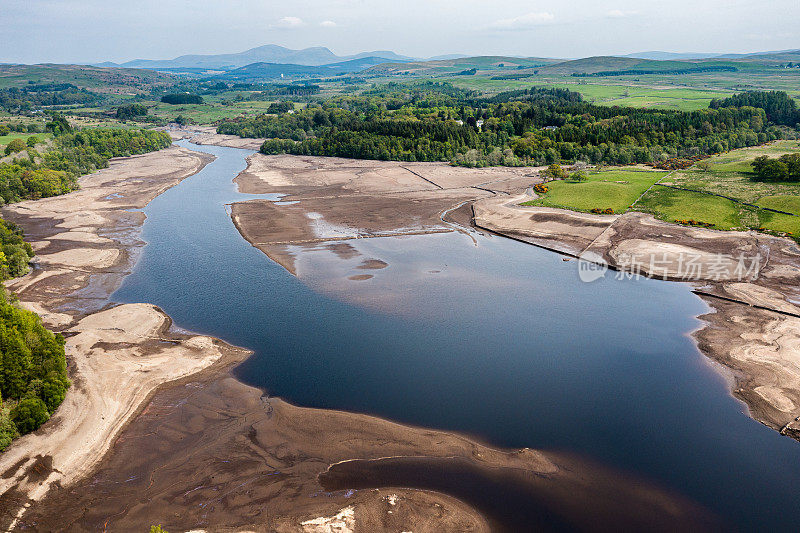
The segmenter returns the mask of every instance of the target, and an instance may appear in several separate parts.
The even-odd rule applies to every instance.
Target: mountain
[[[216,78],[241,81],[250,81],[271,79],[331,76],[357,72],[387,62],[384,58],[371,56],[317,66],[279,63],[257,62],[217,75]]]
[[[256,62],[239,68],[234,69],[218,75],[217,78],[241,81],[249,81],[271,79],[292,78],[326,76],[330,76],[340,72],[324,66],[316,66],[260,62]]]
[[[291,64],[309,66],[319,66],[351,60],[363,59],[376,57],[396,62],[406,61],[413,58],[402,56],[390,51],[380,51],[364,52],[349,56],[338,56],[326,47],[314,47],[297,50],[271,44],[250,49],[243,52],[228,54],[196,55],[184,55],[170,60],[158,60],[138,59],[117,65],[128,68],[138,68],[175,71],[182,70],[193,71],[198,69],[209,70],[232,70],[256,63]]]

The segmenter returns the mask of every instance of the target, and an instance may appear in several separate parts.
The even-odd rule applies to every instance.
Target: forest
[[[715,109],[730,107],[742,107],[749,106],[764,109],[769,120],[774,123],[790,126],[796,126],[800,121],[800,112],[797,108],[796,101],[783,91],[749,91],[724,99],[715,99],[711,101],[710,108]]]
[[[63,400],[69,384],[67,372],[63,337],[46,329],[36,313],[19,308],[5,290],[0,287],[0,451],[6,448],[16,436],[35,430],[48,419]],[[21,231],[13,224],[0,219],[0,281],[23,275],[28,272],[28,261],[34,254],[30,246],[23,241]]]
[[[261,149],[262,153],[334,156],[368,159],[414,161],[446,161],[465,166],[550,164],[563,161],[621,164],[657,162],[671,158],[713,154],[797,135],[797,117],[784,107],[787,100],[794,103],[786,93],[745,93],[744,98],[713,102],[710,108],[691,112],[636,108],[597,106],[583,101],[580,94],[563,89],[535,88],[486,96],[439,82],[426,82],[415,85],[390,84],[355,95],[334,97],[296,112],[222,121],[217,132],[242,136],[267,138]]]
[[[55,135],[52,147],[40,155],[32,146],[11,162],[0,163],[0,197],[3,203],[11,203],[26,199],[35,199],[63,194],[76,189],[79,176],[107,167],[109,158],[146,153],[164,148],[172,144],[169,135],[163,132],[135,129],[87,129],[76,131],[61,117],[57,116],[45,127]]]
[[[79,104],[84,105],[93,103],[103,100],[102,96],[82,88],[69,84],[30,84],[21,88],[11,87],[13,88],[0,89],[0,108],[6,111],[14,113],[25,112],[37,107],[46,106],[55,106]]]
[[[751,163],[757,180],[773,182],[796,182],[800,181],[800,154],[795,153],[793,154],[786,154],[774,159],[767,156],[759,156]]]
[[[186,94],[183,93],[179,94],[167,94],[161,98],[161,102],[173,105],[186,104],[202,104],[204,101],[202,97],[198,95],[192,94]]]

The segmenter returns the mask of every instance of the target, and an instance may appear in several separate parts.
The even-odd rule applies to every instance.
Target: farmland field
[[[547,182],[548,191],[541,198],[522,204],[529,206],[539,206],[560,207],[580,211],[590,211],[594,209],[611,209],[615,212],[625,211],[638,197],[654,183],[666,175],[666,172],[637,170],[610,170],[588,173],[588,181],[576,183],[564,181]]]
[[[704,223],[713,224],[715,229],[727,230],[737,228],[743,228],[745,224],[742,219],[744,214],[740,205],[730,200],[700,193],[683,191],[662,187],[653,187],[636,205],[635,209],[639,211],[648,212],[661,219],[670,222],[675,222],[681,220],[692,220]]]

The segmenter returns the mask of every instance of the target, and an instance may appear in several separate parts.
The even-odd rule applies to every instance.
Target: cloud
[[[334,21],[328,20],[324,20],[326,21],[322,21],[319,25],[324,28],[332,28],[337,26],[337,25]]]
[[[277,24],[274,25],[274,27],[283,28],[296,28],[304,26],[305,22],[301,18],[292,16],[287,16],[280,19]]]
[[[550,23],[554,21],[555,17],[552,13],[546,12],[532,12],[512,18],[498,20],[491,24],[491,28],[501,30],[522,30]]]
[[[615,9],[607,12],[606,16],[609,18],[625,18],[638,13],[635,11],[626,11]]]

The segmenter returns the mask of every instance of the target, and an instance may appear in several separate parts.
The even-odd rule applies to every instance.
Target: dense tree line
[[[710,104],[710,109],[717,109],[729,107],[754,107],[762,109],[766,112],[767,118],[773,123],[791,126],[800,125],[800,110],[798,110],[796,101],[785,92],[779,91],[748,91],[723,99],[713,99]]]
[[[191,94],[179,93],[181,94],[170,94],[166,95],[161,98],[161,102],[173,105],[186,104],[202,104],[204,101],[201,95]]]
[[[267,110],[267,113],[272,114],[276,114],[285,113],[289,111],[294,109],[294,103],[289,101],[284,102],[274,102],[270,104]]]
[[[629,75],[681,75],[712,72],[735,72],[739,69],[733,66],[711,65],[707,66],[668,69],[635,69],[608,71],[603,71],[588,73],[573,73],[572,77],[611,77]]]
[[[751,164],[758,180],[777,182],[795,182],[800,181],[800,153],[786,154],[774,159],[764,156],[757,157]]]
[[[26,157],[19,157],[10,163],[0,163],[0,197],[4,203],[54,196],[66,193],[76,189],[79,176],[107,167],[109,158],[141,154],[161,149],[171,145],[169,134],[150,130],[126,129],[89,129],[74,131],[62,117],[57,117],[48,124],[48,130],[55,132],[54,142],[49,150],[41,154],[29,146]]]
[[[20,88],[13,87],[0,90],[0,108],[10,112],[26,112],[38,107],[51,106],[74,105],[78,104],[83,105],[92,103],[102,100],[102,96],[85,89],[69,84],[52,84],[48,85],[31,85]]]
[[[133,104],[124,105],[118,107],[115,114],[116,118],[122,120],[130,120],[134,118],[147,115],[148,108],[144,105],[135,103]]]
[[[287,153],[378,159],[449,161],[465,165],[512,164],[549,164],[565,160],[622,164],[652,162],[670,158],[712,154],[774,140],[787,133],[771,124],[764,108],[749,106],[727,106],[690,112],[597,106],[583,101],[579,94],[563,89],[535,88],[486,96],[439,82],[427,82],[411,86],[394,84],[374,88],[357,95],[334,97],[294,113],[226,121],[219,125],[218,132],[248,137],[270,138],[262,147],[264,154]]]
[[[63,337],[47,330],[35,313],[21,309],[11,301],[5,289],[0,288],[0,451],[6,448],[15,437],[35,430],[48,419],[63,400],[67,389],[70,385],[67,374]],[[28,261],[33,255],[33,250],[22,238],[21,231],[13,224],[0,219],[0,281],[26,274],[28,270]]]

